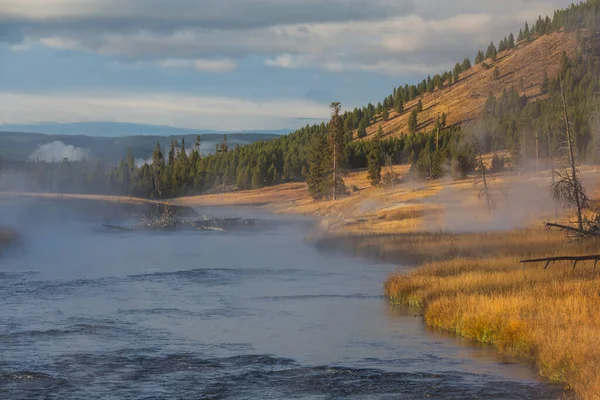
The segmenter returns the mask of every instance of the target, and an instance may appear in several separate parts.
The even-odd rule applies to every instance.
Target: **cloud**
[[[65,159],[72,161],[80,161],[88,158],[90,154],[90,150],[86,148],[81,148],[70,145],[66,145],[61,141],[56,141],[42,145],[31,154],[28,158],[29,161],[42,162],[61,162]]]
[[[0,6],[0,39],[13,44],[38,41],[51,48],[91,52],[114,57],[125,63],[144,63],[158,67],[194,68],[199,71],[232,72],[239,58],[259,56],[269,68],[312,68],[330,71],[366,71],[399,76],[409,72],[439,72],[441,68],[448,68],[465,56],[473,56],[476,50],[520,27],[525,19],[533,19],[539,14],[552,14],[553,9],[571,4],[566,0],[457,0],[450,2],[435,0],[275,0],[173,0],[168,2],[161,0],[4,0]]]
[[[277,99],[266,101],[252,101],[235,98],[206,97],[171,93],[107,93],[101,92],[32,94],[32,93],[0,93],[0,102],[3,106],[0,110],[0,124],[24,124],[48,121],[58,122],[123,121],[146,124],[167,125],[195,129],[237,130],[260,129],[279,129],[283,127],[298,126],[301,119],[320,120],[328,117],[329,111],[328,105],[306,100],[293,100]]]
[[[111,63],[115,68],[130,69],[138,69],[157,68],[174,70],[185,69],[190,69],[202,72],[222,73],[235,71],[238,66],[236,62],[230,59],[180,59],[168,59],[156,61],[117,62]]]

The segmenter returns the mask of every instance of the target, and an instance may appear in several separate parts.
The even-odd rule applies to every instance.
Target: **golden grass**
[[[534,363],[541,375],[552,381],[565,384],[584,399],[600,399],[600,270],[596,271],[590,264],[579,264],[575,270],[567,263],[558,263],[545,270],[539,265],[528,266],[523,270],[518,262],[522,258],[541,256],[597,254],[600,250],[600,239],[568,244],[561,234],[542,230],[528,229],[513,232],[454,235],[416,235],[406,238],[403,250],[412,249],[412,256],[426,261],[416,270],[407,274],[398,273],[389,277],[385,284],[385,294],[392,303],[413,305],[423,309],[426,322],[430,326],[448,330],[470,339],[492,344],[504,353]]]

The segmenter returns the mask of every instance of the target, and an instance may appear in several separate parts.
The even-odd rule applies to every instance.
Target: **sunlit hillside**
[[[526,95],[530,101],[537,100],[541,96],[541,88],[545,71],[551,79],[558,75],[561,56],[564,51],[571,57],[578,46],[574,34],[561,31],[542,36],[530,43],[520,42],[515,49],[500,52],[495,60],[487,59],[482,63],[476,65],[461,74],[459,82],[448,86],[441,90],[436,89],[433,93],[427,93],[407,103],[401,116],[391,109],[388,121],[383,121],[379,115],[376,122],[367,128],[367,137],[376,133],[380,123],[386,136],[399,136],[404,133],[408,133],[408,118],[418,101],[422,100],[423,110],[418,116],[419,132],[432,129],[439,115],[447,113],[447,125],[464,124],[474,120],[480,116],[482,108],[490,93],[497,96],[505,90],[515,89],[522,95]],[[500,77],[494,80],[493,72],[498,66]]]

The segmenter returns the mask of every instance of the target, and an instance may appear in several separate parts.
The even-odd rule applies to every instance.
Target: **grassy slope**
[[[527,95],[531,101],[539,98],[545,70],[551,78],[558,74],[561,54],[565,51],[570,55],[575,51],[576,42],[572,33],[556,32],[542,37],[529,44],[520,42],[517,48],[500,52],[495,62],[490,59],[485,61],[492,68],[486,69],[480,64],[461,74],[459,82],[449,87],[422,96],[423,112],[419,114],[419,131],[433,128],[439,114],[447,113],[447,125],[464,124],[477,118],[489,94],[500,95],[504,89],[509,90],[512,86],[522,95]],[[406,104],[404,114],[398,115],[392,110],[388,122],[380,121],[385,135],[398,136],[402,133],[408,133],[408,117],[420,98]],[[367,128],[367,136],[377,133],[379,121]],[[498,80],[492,80],[493,69],[497,66],[501,74]]]

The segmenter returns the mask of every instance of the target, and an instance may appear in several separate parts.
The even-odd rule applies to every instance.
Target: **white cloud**
[[[552,14],[553,9],[570,5],[570,0],[457,0],[451,2],[436,0],[318,0],[174,0],[169,2],[158,0],[4,0],[0,10],[0,25],[4,20],[9,31],[6,36],[18,40],[39,41],[48,47],[92,52],[118,58],[120,62],[170,68],[194,68],[199,71],[230,72],[236,69],[236,60],[251,56],[263,57],[265,66],[273,68],[316,68],[331,71],[369,71],[396,76],[415,71],[438,72],[466,56],[473,57],[477,49],[518,29],[526,19],[532,20],[539,14]]]
[[[233,71],[237,68],[237,64],[233,61],[229,59],[220,59],[216,60],[202,59],[191,60],[181,59],[169,59],[157,62],[157,65],[164,68],[192,68],[198,71],[215,72],[219,73],[224,72],[229,72]]]
[[[75,147],[71,145],[66,145],[61,141],[55,141],[39,146],[28,158],[29,161],[42,162],[61,162],[65,159],[72,161],[80,161],[89,157],[90,153],[90,150],[86,148]]]
[[[270,67],[285,68],[294,68],[299,64],[295,60],[293,56],[289,54],[282,54],[273,59],[265,59],[265,65]]]
[[[287,100],[249,101],[244,99],[207,97],[166,93],[89,93],[51,93],[43,94],[21,93],[0,93],[0,102],[3,106],[0,110],[0,124],[24,124],[51,121],[55,122],[124,121],[138,123],[175,126],[196,129],[200,128],[222,130],[275,129],[297,125],[299,118],[313,120],[328,118],[329,110],[327,105],[303,100]]]

